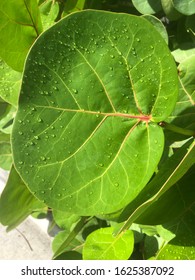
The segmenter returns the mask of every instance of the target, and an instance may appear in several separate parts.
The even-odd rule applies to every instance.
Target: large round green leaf
[[[152,25],[146,19],[129,15],[95,11],[83,11],[68,16],[40,36],[29,53],[25,68],[18,111],[13,129],[12,142],[15,166],[25,182],[38,198],[42,199],[50,206],[59,210],[70,212],[81,215],[89,215],[110,213],[121,209],[136,197],[144,187],[151,177],[160,159],[163,150],[164,138],[162,129],[158,126],[157,122],[164,120],[172,111],[177,99],[178,84],[176,66],[164,40]]]

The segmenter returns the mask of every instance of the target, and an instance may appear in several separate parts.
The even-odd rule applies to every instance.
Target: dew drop
[[[99,166],[102,167],[105,165],[102,163],[100,163]]]
[[[46,157],[42,156],[41,155],[41,160],[44,161],[46,160]]]

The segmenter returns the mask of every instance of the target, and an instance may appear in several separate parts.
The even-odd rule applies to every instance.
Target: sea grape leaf
[[[67,0],[64,6],[64,10],[63,15],[64,16],[71,13],[81,10],[83,10],[83,9],[85,5],[85,1],[87,0]]]
[[[56,223],[59,227],[63,229],[70,230],[74,223],[78,221],[80,217],[77,215],[61,211],[54,209],[53,210],[53,217]]]
[[[188,0],[173,0],[170,2],[172,2],[174,7],[181,13],[185,15],[191,15],[195,13],[195,1],[191,0],[190,1]]]
[[[19,176],[14,167],[12,167],[7,183],[1,195],[0,200],[0,222],[5,226],[7,226],[7,230],[10,230],[14,228],[28,217],[31,213],[35,211],[39,211],[46,207],[44,203],[36,199],[28,189]]]
[[[130,227],[133,222],[144,224],[153,224],[151,221],[153,218],[151,214],[150,209],[154,203],[158,204],[158,200],[173,186],[177,183],[188,170],[194,165],[195,161],[195,142],[190,139],[187,143],[176,152],[172,157],[168,158],[166,162],[162,165],[159,171],[153,179],[133,202],[128,205],[121,214],[119,221],[126,220],[124,224],[118,232],[119,233]],[[147,211],[149,211],[150,215],[146,215]],[[160,217],[158,222],[160,224]]]
[[[75,246],[74,247],[75,242],[78,243],[77,237],[80,232],[88,222],[88,218],[90,217],[81,217],[80,219],[74,227],[70,232],[66,230],[61,233],[55,242],[56,242],[53,246],[54,252],[53,259],[55,259],[66,251],[70,251],[69,250],[74,248]],[[56,244],[57,242],[57,246]]]
[[[59,7],[58,3],[53,1],[54,0],[45,0],[39,7],[40,13],[43,29],[44,30],[48,29],[48,28],[54,24],[59,12]]]
[[[39,35],[42,31],[42,28],[40,16],[38,8],[37,0],[8,0],[1,0],[0,3],[0,55],[5,62],[16,71],[22,72],[25,58],[29,49],[35,40]]]
[[[2,133],[0,130],[0,168],[4,169],[5,170],[10,170],[12,162],[12,157],[10,141],[10,135],[8,134]]]
[[[169,0],[161,0],[161,3],[164,11],[169,20],[174,20],[172,21],[178,20],[181,16],[182,18],[182,14],[176,9],[172,0],[171,1]]]
[[[160,197],[158,201],[152,204],[144,213],[141,217],[141,222],[144,222],[148,224],[162,224],[171,223],[171,220],[175,220],[177,218],[182,215],[182,214],[187,208],[189,203],[195,202],[195,192],[193,187],[193,183],[195,178],[194,165],[189,170],[176,184]]]
[[[6,142],[2,142],[0,139],[0,168],[4,169],[5,170],[10,170],[12,163],[12,158],[11,147],[10,143]]]
[[[172,51],[172,54],[177,62],[180,63],[181,63],[187,59],[195,55],[195,52],[194,43],[190,42],[185,42],[187,43],[183,43],[179,45],[179,48],[175,49],[176,50]]]
[[[180,63],[178,67],[179,75],[179,80],[180,84],[179,89],[179,97],[174,110],[173,111],[166,121],[180,127],[187,129],[194,130],[195,132],[195,74],[194,76],[195,70],[195,55],[185,60],[181,63]],[[170,140],[175,138],[176,140],[176,136],[174,136],[172,132],[167,132],[167,135]],[[177,137],[178,139],[178,134]]]
[[[19,72],[15,71],[7,65],[2,61],[0,59],[0,97],[6,101],[7,102],[16,107],[17,107],[18,100],[21,83],[22,74]]]
[[[4,132],[2,133],[10,134],[12,129],[13,118],[15,117],[16,112],[16,108],[12,106],[6,102],[2,99],[0,97],[0,131]]]
[[[167,44],[168,44],[168,35],[165,27],[161,21],[156,17],[151,15],[144,15],[143,17],[149,21],[150,23],[154,25],[154,26],[164,39]]]
[[[65,253],[72,252],[76,252],[81,253],[82,251],[83,243],[79,240],[75,238],[74,238],[64,249],[62,253],[60,254],[58,258],[56,257],[55,259],[59,259],[60,256]],[[64,231],[60,231],[54,238],[52,244],[52,249],[54,253],[58,250],[67,238],[69,234],[68,233],[66,230]]]
[[[113,236],[113,228],[111,227],[105,227],[107,228],[102,228],[95,231],[90,234],[87,238],[84,245],[83,250],[83,259],[86,260],[126,260],[129,258],[133,251],[134,245],[134,240],[133,231],[129,230],[122,234],[116,237]]]
[[[162,8],[161,4],[161,0],[132,0],[133,4],[138,11],[143,14],[153,14],[159,12]]]
[[[195,211],[194,207],[195,203],[195,190],[194,186],[195,176],[195,170],[193,166],[189,171],[176,185],[172,190],[172,192],[167,193],[167,196],[164,196],[163,200],[167,199],[167,205],[164,209],[167,209],[162,214],[169,215],[167,206],[168,208],[170,206],[169,210],[175,212],[175,219],[171,221],[169,219],[169,224],[168,228],[172,230],[173,233],[177,236],[173,239],[160,250],[157,256],[157,259],[180,259],[187,260],[185,259],[195,260],[195,236],[194,215]],[[170,197],[167,197],[169,193]],[[170,204],[173,203],[173,205]]]
[[[59,22],[40,36],[29,53],[24,74],[18,111],[15,121],[12,137],[14,160],[17,169],[24,181],[38,198],[45,200],[48,205],[55,209],[85,216],[111,213],[121,209],[136,197],[150,179],[159,161],[163,151],[164,139],[162,128],[157,123],[169,116],[176,102],[178,80],[175,64],[166,44],[161,36],[151,24],[143,18],[130,15],[96,11],[84,11],[72,14]],[[148,44],[148,35],[150,39]]]

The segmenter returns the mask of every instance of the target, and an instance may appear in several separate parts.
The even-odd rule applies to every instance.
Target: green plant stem
[[[182,128],[166,122],[161,122],[158,124],[166,129],[174,132],[177,133],[188,136],[192,136],[195,137],[195,131],[187,129]]]

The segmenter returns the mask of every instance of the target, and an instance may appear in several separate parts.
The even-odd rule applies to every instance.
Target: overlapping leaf
[[[119,232],[123,230],[128,229],[134,221],[144,224],[155,224],[153,217],[156,222],[156,215],[152,213],[155,212],[156,207],[162,210],[163,205],[166,206],[166,200],[164,200],[165,204],[160,205],[160,199],[171,187],[175,185],[190,168],[194,165],[195,161],[195,144],[192,138],[171,157],[166,161],[152,181],[151,181],[139,196],[129,205],[124,210],[121,214],[119,220],[126,220],[125,224],[122,227]],[[160,215],[158,218],[158,223],[165,222],[160,220]],[[160,206],[157,206],[159,202]],[[127,220],[127,218],[129,212],[129,216]],[[149,198],[146,200],[147,196]],[[173,215],[174,213],[169,214]]]
[[[0,222],[10,230],[14,228],[30,215],[34,211],[38,211],[46,207],[43,202],[37,200],[29,191],[19,176],[14,167],[12,167],[8,181],[1,195],[0,200]]]
[[[140,13],[145,14],[153,14],[159,12],[162,8],[161,4],[161,0],[132,0],[133,4]]]
[[[51,0],[47,0],[42,3],[39,8],[40,12],[41,19],[44,31],[45,30],[47,29],[54,24],[59,12],[59,7],[58,3]]]
[[[175,108],[167,120],[168,122],[180,127],[187,129],[194,130],[195,132],[195,78],[194,74],[195,70],[195,56],[193,56],[189,58],[180,63],[178,67],[179,75],[179,80],[180,84],[179,91],[179,96],[178,101],[176,104]],[[168,132],[170,133],[168,135],[169,139],[176,139],[176,136],[174,137],[173,133]]]
[[[112,227],[108,227],[106,228],[102,228],[97,230],[93,232],[88,236],[84,245],[83,252],[83,258],[86,260],[127,260],[133,252],[134,242],[133,232],[129,230],[124,233],[121,235],[117,236],[113,236],[113,229]]]
[[[161,249],[157,255],[157,259],[172,259],[195,260],[195,226],[194,222],[195,214],[195,191],[194,186],[195,174],[195,170],[193,166],[189,171],[178,183],[169,193],[162,198],[162,204],[165,204],[165,199],[171,215],[170,218],[175,216],[174,220],[169,219],[169,228],[177,235],[172,240]],[[158,211],[162,214],[162,218],[166,219],[165,218],[167,212],[162,213],[162,207]]]
[[[1,0],[0,3],[0,55],[7,64],[15,70],[22,72],[25,59],[28,51],[32,44],[41,32],[42,28],[38,9],[37,0],[8,0]]]
[[[12,105],[16,107],[17,107],[18,100],[21,83],[22,75],[20,72],[17,72],[12,69],[2,61],[0,61],[0,97],[7,102]]]
[[[5,134],[0,131],[0,168],[7,170],[9,170],[11,168],[12,160],[12,156],[10,142],[10,136],[9,134]]]
[[[151,177],[160,159],[163,150],[164,140],[162,129],[158,126],[157,122],[165,119],[172,111],[177,98],[177,75],[175,65],[167,46],[161,36],[147,20],[135,16],[93,11],[85,11],[68,16],[43,34],[39,38],[31,50],[26,63],[18,111],[13,131],[13,149],[15,165],[25,182],[37,197],[45,200],[50,206],[60,210],[81,215],[89,215],[110,213],[121,209],[138,195]]]

